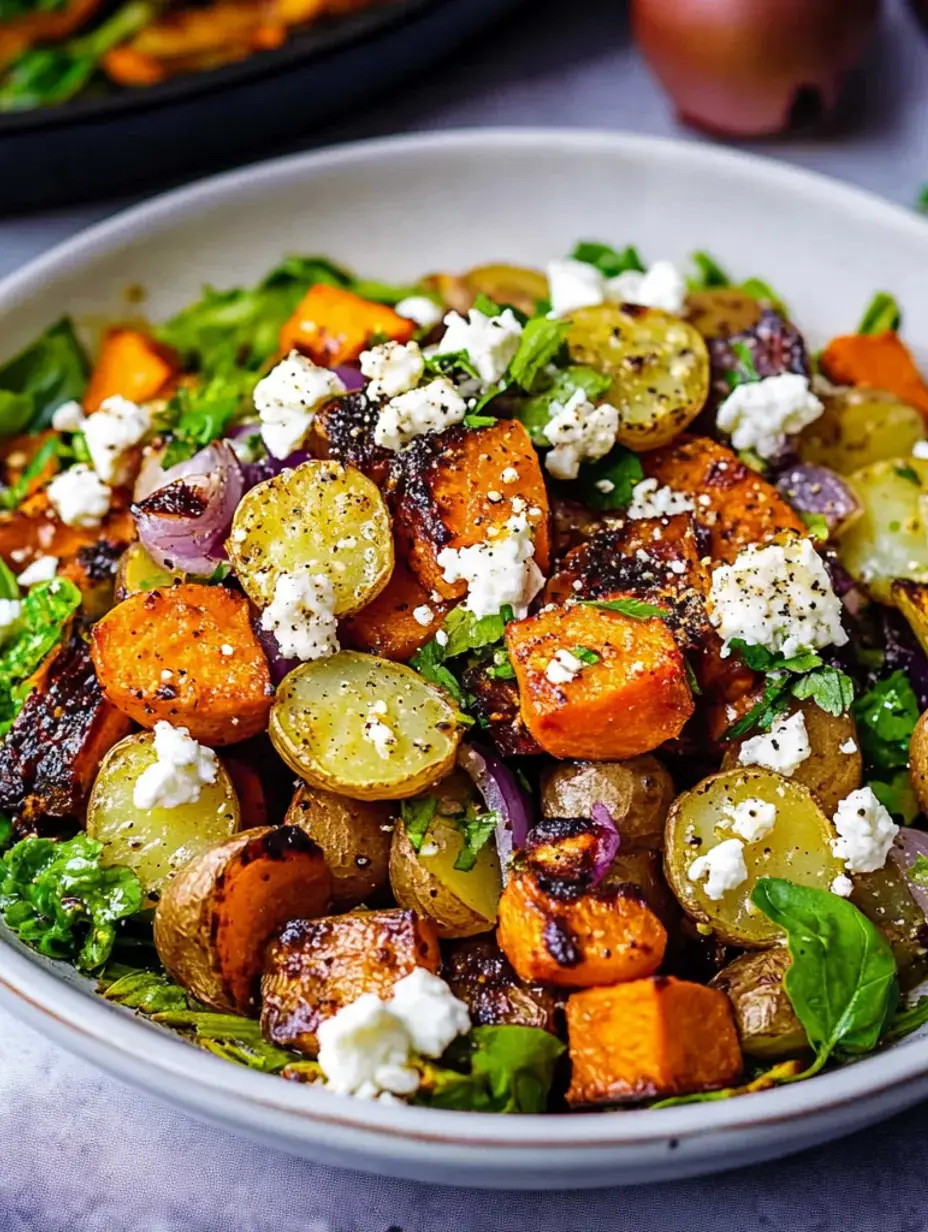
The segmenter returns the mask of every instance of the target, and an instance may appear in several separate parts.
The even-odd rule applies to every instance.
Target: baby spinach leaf
[[[671,614],[666,610],[653,604],[640,600],[628,598],[611,600],[578,600],[580,605],[593,607],[598,609],[619,613],[637,620],[644,620],[656,617],[666,620]]]
[[[697,251],[692,254],[692,259],[697,271],[696,276],[688,281],[691,289],[698,290],[727,287],[731,285],[731,279],[710,254],[704,251]]]
[[[617,443],[605,457],[596,462],[581,467],[578,483],[584,504],[593,509],[604,510],[625,509],[631,503],[634,487],[645,477],[639,455]]]
[[[474,868],[479,853],[493,835],[500,820],[500,814],[496,811],[478,812],[471,801],[463,814],[456,819],[458,827],[463,837],[463,845],[454,864],[455,870],[467,872]]]
[[[862,335],[870,335],[882,333],[888,331],[896,331],[900,328],[902,319],[902,312],[897,302],[891,294],[884,292],[876,292],[863,315],[856,332]]]
[[[149,1015],[170,1010],[188,1010],[188,995],[183,988],[172,982],[164,972],[141,969],[123,968],[111,963],[104,969],[97,988],[105,999]]]
[[[920,714],[918,703],[910,682],[903,671],[897,670],[877,684],[857,700],[853,707],[862,751],[869,766],[880,771],[900,769],[908,766],[910,738]]]
[[[562,408],[578,390],[582,390],[588,401],[594,402],[605,394],[612,384],[608,376],[594,368],[580,365],[569,365],[558,371],[549,385],[520,404],[516,411],[516,417],[523,423],[535,445],[548,447],[550,442],[545,434],[545,428],[558,407]]]
[[[18,629],[0,652],[0,738],[6,734],[25,700],[24,684],[60,639],[65,624],[81,602],[80,590],[68,579],[56,578],[32,587],[22,601]]]
[[[190,1033],[198,1045],[224,1059],[267,1073],[277,1073],[288,1065],[300,1059],[296,1054],[286,1051],[266,1042],[262,1037],[260,1022],[235,1015],[206,1011],[191,1011],[184,1009],[169,1009],[152,1014],[152,1021],[185,1033]]]
[[[916,1001],[910,1004],[898,1007],[882,1037],[882,1042],[887,1044],[898,1041],[917,1030],[928,1021],[928,996],[922,996]]]
[[[445,1057],[447,1067],[424,1063],[421,1085],[414,1102],[435,1107],[506,1114],[519,1113],[541,1113],[545,1110],[557,1060],[564,1053],[564,1046],[556,1036],[537,1028],[506,1025],[476,1027],[452,1045]]]
[[[513,382],[529,393],[535,392],[548,365],[553,362],[561,349],[569,327],[565,322],[553,321],[543,316],[530,319],[524,327],[519,347],[509,366],[508,375]]]
[[[182,386],[171,401],[162,419],[163,428],[171,433],[161,464],[167,469],[192,456],[211,442],[222,437],[247,397],[252,393],[258,374],[243,369],[235,369],[226,373],[217,373],[202,385],[194,387]]]
[[[595,266],[606,277],[614,277],[624,272],[630,271],[645,272],[645,267],[636,248],[631,245],[619,251],[606,244],[588,241],[582,241],[576,245],[571,254],[571,259]]]
[[[851,1056],[873,1051],[896,1008],[899,992],[895,961],[890,947],[877,928],[849,901],[824,889],[799,886],[780,878],[761,878],[751,894],[754,905],[786,932],[792,962],[784,978],[784,987],[817,1056],[811,1071],[816,1072],[832,1056]]]
[[[64,403],[73,399],[80,400],[85,392],[89,371],[88,359],[68,318],[62,318],[17,355],[0,367],[0,438],[26,431],[37,431],[49,426],[53,412]]]
[[[435,816],[438,805],[438,799],[431,795],[425,795],[403,800],[400,807],[400,815],[411,845],[416,852],[420,850],[429,828]]]

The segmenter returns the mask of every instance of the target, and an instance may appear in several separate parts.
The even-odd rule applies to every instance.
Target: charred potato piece
[[[374,432],[380,408],[369,400],[364,391],[355,391],[326,403],[317,413],[313,426],[321,456],[339,462],[342,466],[355,468],[381,488],[385,487],[389,476],[393,454],[375,443]]]
[[[487,664],[477,664],[462,673],[462,686],[473,699],[471,711],[503,757],[541,755],[543,751],[528,729],[521,717],[519,691],[513,680],[491,678],[487,673]]]
[[[675,794],[671,776],[661,763],[652,755],[644,755],[621,762],[568,763],[552,769],[544,776],[541,792],[541,809],[545,817],[591,818],[594,804],[602,804],[607,808],[621,836],[621,852],[640,848],[661,851],[664,843],[664,824]]]
[[[331,880],[321,849],[298,827],[284,826],[242,832],[214,846],[189,862],[167,886],[155,913],[154,938],[159,957],[170,976],[198,1000],[218,1010],[250,1015],[257,1014],[259,984],[266,943],[288,920],[322,915],[330,903]]]
[[[462,275],[436,274],[425,280],[426,287],[435,290],[447,307],[465,315],[481,293],[499,305],[511,305],[530,316],[534,315],[538,303],[548,298],[548,283],[543,273],[534,269],[503,264],[490,264],[476,267]]]
[[[687,297],[685,311],[686,320],[707,340],[729,338],[757,325],[762,315],[762,307],[758,300],[736,287],[720,287],[691,293]]]
[[[910,778],[920,808],[923,813],[928,813],[928,711],[925,711],[917,722],[910,741]]]
[[[130,722],[102,693],[86,641],[76,632],[40,673],[31,692],[0,747],[0,808],[14,816],[17,834],[34,833],[45,819],[70,819],[82,821],[90,791],[103,757],[130,731]]]
[[[891,599],[907,622],[923,649],[928,653],[928,585],[921,584],[905,580],[896,580],[891,584],[890,595]]]
[[[456,942],[447,949],[442,973],[455,995],[467,1005],[474,1026],[515,1025],[533,1027],[557,1034],[558,999],[550,990],[539,984],[528,984],[521,981],[491,935]]]
[[[848,387],[819,394],[824,407],[823,413],[800,433],[795,444],[802,463],[826,466],[840,475],[849,475],[862,468],[884,460],[909,457],[916,442],[925,440],[926,430],[925,417],[915,408],[900,401],[895,395],[878,390]]]
[[[412,911],[398,910],[359,912],[316,919],[293,919],[267,948],[261,987],[262,1006],[261,1019],[263,1035],[272,1043],[314,1056],[317,1050],[316,1031],[320,1023],[367,992],[388,998],[394,985],[419,965],[436,974],[440,962],[437,937],[433,925]]]
[[[347,911],[370,899],[387,885],[391,837],[394,826],[393,811],[389,805],[371,801],[359,801],[306,785],[298,787],[286,816],[286,824],[299,827],[321,848],[332,878],[332,908],[336,911]]]
[[[777,1060],[798,1056],[810,1049],[808,1039],[785,990],[783,979],[791,961],[788,949],[784,946],[775,946],[768,950],[742,955],[717,974],[710,982],[710,986],[724,992],[731,1002],[742,1048],[745,1054],[764,1060]]]
[[[892,949],[897,966],[900,984],[904,991],[915,989],[928,975],[928,924],[923,910],[913,897],[901,869],[890,859],[883,868],[867,874],[858,874],[853,877],[854,889],[850,899],[881,932]]]

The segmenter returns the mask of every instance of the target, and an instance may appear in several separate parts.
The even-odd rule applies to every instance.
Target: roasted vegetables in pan
[[[736,285],[703,253],[690,280],[666,260],[645,268],[636,251],[587,242],[543,271],[496,264],[398,287],[358,277],[322,258],[290,257],[253,289],[212,291],[165,323],[111,328],[93,360],[65,320],[0,368],[0,915],[22,940],[95,976],[102,995],[230,1061],[342,1094],[474,1111],[556,1113],[725,1098],[791,1081],[872,1051],[928,1022],[917,988],[928,974],[928,438],[928,398],[890,296],[878,295],[859,328],[812,357],[781,299],[757,278]],[[186,39],[211,56],[207,26],[175,13],[108,53],[109,71],[141,74]],[[247,5],[224,7],[243,46],[252,36]]]

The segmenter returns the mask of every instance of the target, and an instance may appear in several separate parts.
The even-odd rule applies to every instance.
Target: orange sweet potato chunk
[[[694,708],[683,656],[667,624],[658,617],[641,620],[598,608],[579,605],[548,610],[523,620],[510,622],[506,630],[506,643],[518,683],[522,719],[540,746],[555,757],[620,760],[648,752],[679,734]],[[545,674],[558,649],[572,651],[579,646],[600,656],[567,683],[553,683]]]
[[[567,1099],[572,1106],[585,1106],[674,1096],[724,1087],[736,1080],[742,1071],[742,1055],[730,1005],[725,995],[714,989],[672,977],[660,976],[608,987],[591,988],[571,995],[566,1008],[572,1077]]]
[[[282,330],[280,340],[281,351],[285,354],[295,348],[320,365],[331,367],[355,361],[376,335],[404,343],[412,338],[417,328],[414,322],[402,317],[389,307],[366,300],[349,291],[324,284],[317,284],[310,288]]]
[[[928,387],[921,375],[909,350],[893,330],[873,335],[854,334],[836,337],[826,347],[821,358],[822,369],[827,377],[836,383],[884,390],[894,394],[902,401],[916,408],[928,419]]]
[[[398,554],[393,572],[385,589],[359,612],[343,621],[340,627],[340,643],[381,657],[401,662],[407,662],[440,628],[452,604],[434,601]],[[414,616],[417,611],[424,618],[428,612],[428,619],[421,621]]]
[[[119,328],[107,331],[100,353],[90,377],[83,404],[86,411],[93,412],[109,397],[119,395],[133,402],[144,403],[158,396],[173,379],[179,370],[175,357],[152,338],[136,330]]]

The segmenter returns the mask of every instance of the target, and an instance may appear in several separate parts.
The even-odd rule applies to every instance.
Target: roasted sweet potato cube
[[[24,834],[41,830],[46,819],[82,820],[89,793],[104,755],[131,730],[130,720],[105,698],[97,680],[86,640],[75,633],[36,678],[36,684],[0,748],[0,809],[15,816],[17,833]]]
[[[525,428],[518,421],[501,421],[491,427],[479,429],[454,428],[442,434],[420,437],[402,454],[395,506],[395,525],[410,565],[425,588],[451,600],[464,596],[465,582],[447,583],[436,559],[444,548],[460,549],[486,540],[492,527],[501,529],[514,514],[523,514],[535,531],[535,559],[543,573],[548,570],[550,555],[549,510],[545,484],[538,459]]]
[[[27,498],[17,510],[0,513],[0,556],[18,574],[39,555],[53,555],[61,559],[72,558],[81,548],[91,546],[102,540],[124,547],[135,538],[135,524],[122,493],[116,493],[113,507],[100,527],[84,527],[68,526],[58,519],[44,489]]]
[[[532,1027],[556,1033],[559,999],[550,988],[521,981],[493,937],[481,936],[453,943],[446,953],[443,974],[456,996],[466,1003],[474,1025],[518,1025]]]
[[[667,624],[659,616],[641,620],[620,613],[582,605],[543,610],[535,616],[507,624],[506,641],[518,683],[522,716],[531,734],[546,751],[556,757],[620,760],[648,752],[679,734],[694,708],[683,656]],[[578,647],[598,655],[596,662],[586,663],[571,680],[549,679],[549,666],[559,650],[575,651]]]
[[[373,432],[380,414],[378,405],[370,401],[364,391],[354,391],[342,397],[333,398],[317,412],[313,427],[315,440],[314,452],[323,457],[338,461],[359,470],[380,487],[386,487],[395,453],[376,444]]]
[[[642,456],[642,462],[647,476],[688,495],[695,500],[694,518],[708,540],[708,554],[715,560],[731,562],[747,545],[767,543],[785,530],[806,534],[805,525],[774,487],[741,462],[730,449],[706,437],[681,437],[671,445]]]
[[[99,355],[90,377],[83,401],[85,411],[95,412],[107,398],[118,395],[136,403],[148,402],[161,394],[178,373],[179,364],[175,355],[148,335],[132,329],[116,328],[107,332]]]
[[[281,351],[285,354],[295,348],[320,365],[332,367],[354,361],[376,336],[404,343],[412,338],[417,328],[414,322],[402,317],[389,307],[366,300],[352,292],[324,284],[315,284],[306,294],[282,329],[280,341]]]
[[[671,977],[658,976],[609,987],[590,988],[570,996],[566,1005],[572,1077],[567,1099],[574,1106],[609,1104],[680,1095],[724,1087],[737,1079],[742,1071],[742,1055],[730,1004],[726,996],[718,990]]]
[[[393,985],[419,965],[437,973],[439,962],[438,938],[432,923],[410,910],[359,911],[311,920],[293,920],[268,947],[262,983],[262,1030],[267,1040],[314,1056],[317,1049],[315,1033],[320,1023],[368,991],[388,998]]]
[[[916,408],[928,419],[928,388],[917,367],[910,351],[893,330],[871,335],[857,334],[837,337],[831,340],[822,353],[821,362],[822,370],[829,379],[839,384],[860,386],[888,391],[894,394],[902,401]]]
[[[405,663],[430,639],[441,626],[451,606],[448,602],[436,602],[397,554],[393,572],[385,589],[360,611],[343,621],[340,627],[340,644]]]

